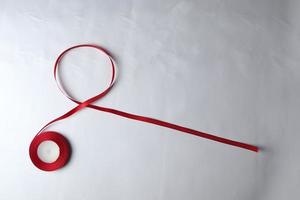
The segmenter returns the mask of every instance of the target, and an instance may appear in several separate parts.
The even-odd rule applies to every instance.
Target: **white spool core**
[[[50,140],[46,140],[41,143],[40,144],[38,147],[37,153],[40,160],[47,163],[52,163],[56,161],[58,159],[60,151],[59,146],[54,142]]]

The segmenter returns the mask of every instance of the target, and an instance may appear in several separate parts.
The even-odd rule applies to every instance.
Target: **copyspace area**
[[[188,0],[184,1],[174,0],[112,0],[34,1],[0,0],[0,158],[0,199],[7,200],[25,199],[30,200],[96,199],[115,200],[220,200],[270,200],[297,199],[300,195],[300,144],[299,124],[300,98],[300,48],[299,1],[275,0]],[[60,93],[53,78],[53,64],[60,52],[66,48],[81,43],[91,43],[101,45],[112,53],[119,68],[118,80],[112,91],[97,104],[160,119],[217,135],[260,146],[262,150],[258,154],[163,128],[126,119],[89,109],[85,109],[68,119],[48,128],[63,133],[72,143],[72,157],[70,163],[61,170],[49,173],[38,170],[31,162],[28,153],[30,141],[43,125],[76,106]],[[107,85],[111,72],[104,57],[91,50],[75,51],[64,59],[60,74],[68,91],[78,99],[83,100],[94,95]]]

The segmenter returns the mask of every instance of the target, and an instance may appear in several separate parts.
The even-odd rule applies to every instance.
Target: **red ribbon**
[[[32,141],[29,151],[30,153],[30,157],[35,166],[42,170],[47,171],[52,171],[58,169],[62,167],[68,162],[70,155],[71,152],[69,143],[66,138],[62,135],[56,132],[50,131],[46,131],[48,132],[43,132],[43,133],[36,136]],[[58,145],[60,151],[59,154],[58,158],[54,162],[50,163],[43,162],[39,157],[37,152],[39,145],[44,141],[48,141],[50,140],[54,142]]]
[[[69,99],[74,102],[78,105],[66,113],[59,117],[51,121],[44,126],[37,134],[32,141],[29,150],[31,159],[35,166],[43,170],[50,171],[58,169],[65,165],[69,157],[70,150],[66,147],[66,138],[60,134],[53,132],[44,132],[42,131],[55,122],[62,120],[70,116],[84,108],[87,107],[100,111],[111,113],[123,117],[135,120],[153,124],[183,132],[219,142],[237,147],[246,149],[251,151],[258,152],[259,148],[256,146],[220,137],[188,128],[178,125],[156,119],[148,117],[133,114],[125,112],[110,108],[99,106],[93,105],[92,103],[100,99],[106,95],[110,90],[113,87],[116,76],[116,70],[114,62],[109,52],[100,46],[88,44],[83,44],[71,47],[63,51],[58,57],[55,63],[54,68],[54,77],[57,85],[61,92]],[[99,94],[88,99],[83,102],[78,101],[69,95],[59,83],[57,80],[57,71],[60,62],[65,54],[72,50],[76,48],[81,48],[83,47],[87,47],[96,49],[108,56],[109,60],[111,64],[112,75],[109,86],[105,90]],[[60,148],[60,154],[58,158],[55,162],[51,163],[45,163],[38,158],[37,153],[37,148],[40,143],[46,140],[51,140],[57,143]],[[62,142],[65,146],[61,146],[58,144],[62,144]],[[61,162],[62,159],[65,162]],[[47,136],[51,135],[51,137]]]

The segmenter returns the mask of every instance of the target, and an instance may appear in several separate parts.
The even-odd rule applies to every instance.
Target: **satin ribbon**
[[[92,103],[99,100],[103,97],[110,91],[114,84],[116,77],[116,68],[112,57],[108,51],[101,47],[96,45],[88,44],[81,44],[69,48],[63,51],[58,57],[55,62],[54,67],[54,78],[59,89],[67,98],[78,105],[66,113],[51,121],[44,126],[37,134],[33,139],[30,146],[30,156],[33,163],[40,169],[48,171],[52,171],[60,168],[64,166],[68,160],[70,151],[70,147],[68,150],[64,145],[63,149],[60,149],[60,154],[57,160],[53,163],[45,163],[38,158],[37,153],[37,145],[46,140],[51,140],[57,143],[58,145],[67,141],[65,137],[58,133],[54,132],[43,132],[47,127],[55,122],[62,120],[74,114],[82,109],[86,107],[94,109],[100,111],[106,112],[130,119],[152,124],[167,128],[173,129],[181,132],[190,134],[204,138],[222,143],[256,152],[260,149],[256,146],[232,140],[217,136],[192,129],[182,126],[160,120],[144,116],[129,113],[114,109],[101,106],[93,105]],[[57,79],[57,73],[60,61],[61,61],[65,54],[74,49],[83,47],[88,48],[93,48],[103,53],[107,56],[109,60],[111,65],[112,75],[108,87],[103,91],[99,94],[88,99],[82,102],[75,99],[68,94],[61,85]],[[50,133],[51,137],[45,137]],[[53,135],[56,135],[54,140]],[[65,156],[67,152],[68,156]],[[64,162],[60,161],[63,160]]]
[[[70,157],[71,151],[70,146],[68,141],[64,136],[59,133],[51,131],[46,131],[48,132],[43,132],[43,133],[36,136],[31,143],[29,153],[30,151],[30,157],[35,166],[42,170],[47,171],[52,171],[60,168],[64,166],[68,161]],[[54,142],[58,145],[59,149],[59,155],[55,162],[49,163],[47,163],[41,160],[38,155],[38,148],[41,143],[45,141],[49,141],[49,140]]]

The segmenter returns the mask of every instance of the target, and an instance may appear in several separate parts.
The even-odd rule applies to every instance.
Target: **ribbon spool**
[[[35,137],[30,146],[30,157],[35,166],[42,170],[47,171],[52,171],[60,168],[64,166],[68,161],[69,160],[71,151],[69,143],[67,139],[62,135],[56,132],[50,131],[46,132],[44,132]],[[58,157],[55,161],[51,163],[47,163],[41,160],[37,154],[39,145],[43,142],[45,141],[49,141],[49,140],[54,142],[58,145],[60,152]]]
[[[94,109],[99,111],[106,112],[130,119],[152,124],[167,128],[173,129],[181,132],[190,134],[205,138],[211,140],[241,148],[256,152],[260,149],[256,146],[232,140],[224,138],[192,129],[167,122],[160,120],[148,117],[133,114],[105,107],[93,105],[92,103],[100,99],[106,95],[110,90],[113,86],[115,81],[116,75],[116,68],[112,57],[108,51],[101,47],[96,45],[88,44],[81,44],[69,48],[63,51],[58,57],[55,62],[54,67],[54,78],[59,89],[67,98],[78,105],[72,109],[59,117],[51,121],[44,126],[36,135],[33,139],[30,145],[29,152],[31,160],[35,166],[42,170],[47,171],[51,171],[56,170],[62,167],[66,164],[70,156],[71,150],[68,140],[61,134],[56,132],[50,131],[44,131],[46,128],[55,122],[62,120],[74,114],[82,109],[86,107]],[[83,102],[78,101],[69,95],[60,84],[57,78],[57,73],[60,61],[64,56],[66,54],[70,51],[77,48],[93,48],[106,55],[109,60],[111,65],[112,75],[108,87],[103,91],[99,94],[88,99]],[[38,156],[37,151],[39,145],[42,142],[48,140],[53,141],[58,145],[60,149],[60,153],[58,159],[52,163],[46,163],[41,160]]]

